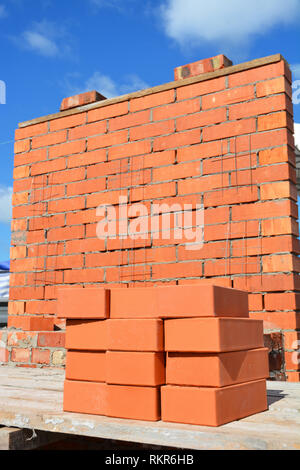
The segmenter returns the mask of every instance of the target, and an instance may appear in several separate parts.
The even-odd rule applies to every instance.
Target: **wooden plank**
[[[0,430],[0,450],[33,450],[45,445],[51,444],[60,440],[61,440],[61,435],[50,432],[38,431],[5,427],[1,427]]]
[[[156,93],[169,90],[176,87],[177,88],[227,75],[274,63],[284,60],[280,53],[266,57],[257,59],[247,62],[211,72],[203,74],[198,76],[170,82],[165,84],[153,87],[143,90],[120,96],[102,101],[82,106],[57,113],[52,114],[31,120],[19,123],[19,128],[23,128],[32,125],[76,114],[94,109],[103,107]]]
[[[288,384],[280,382],[268,382],[270,407],[267,412],[257,414],[236,422],[217,428],[176,424],[160,422],[154,423],[130,420],[116,419],[106,417],[62,412],[62,406],[63,394],[62,389],[64,377],[63,370],[56,373],[46,369],[32,369],[20,370],[6,366],[0,368],[0,424],[7,426],[99,438],[142,443],[146,444],[188,449],[300,449],[300,384]],[[51,386],[51,375],[56,381],[56,385],[59,390],[54,390]],[[22,380],[26,380],[26,387],[22,388]],[[32,383],[32,389],[27,387]]]

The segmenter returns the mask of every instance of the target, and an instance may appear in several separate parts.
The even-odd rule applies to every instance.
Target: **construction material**
[[[67,323],[67,345],[89,344],[89,352],[68,350],[64,402],[64,411],[98,414],[122,418],[155,421],[160,420],[212,426],[216,426],[266,410],[266,380],[268,376],[267,349],[263,349],[263,326],[261,321],[247,318],[248,293],[212,286],[191,286],[187,285],[140,289],[112,289],[110,296],[114,317],[103,320],[84,320],[84,307],[81,313],[77,311],[76,296],[82,297],[82,289],[73,289],[72,301],[77,315],[83,317],[74,324]],[[93,289],[88,289],[91,303],[95,302],[93,309],[97,311],[97,302],[103,298],[98,295],[93,296]],[[64,290],[58,292],[59,305],[63,306],[65,294]],[[143,307],[142,298],[150,300],[146,304],[146,318],[143,318]],[[68,335],[75,328],[76,337],[70,342]],[[202,353],[192,359],[181,354]],[[166,378],[172,382],[172,375],[178,386],[166,384]],[[179,362],[174,361],[170,352],[176,352]],[[130,318],[118,319],[120,315],[125,316],[126,311]],[[99,338],[95,339],[95,331],[100,329]],[[73,317],[68,303],[67,315]],[[167,316],[161,321],[152,317]],[[194,387],[186,387],[189,379]],[[190,309],[192,318],[186,318]],[[225,312],[232,312],[228,319]],[[158,352],[150,348],[164,349]],[[181,374],[190,377],[181,379]],[[164,353],[168,352],[167,363]],[[241,306],[241,316],[237,305]],[[228,359],[224,353],[230,352]],[[175,319],[170,318],[173,312]],[[198,311],[200,318],[195,317]],[[108,347],[105,353],[104,344]],[[142,318],[133,319],[137,315]]]

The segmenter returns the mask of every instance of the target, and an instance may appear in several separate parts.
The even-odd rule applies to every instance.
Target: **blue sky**
[[[224,52],[235,64],[280,52],[293,68],[296,99],[294,109],[296,123],[300,123],[300,82],[300,59],[299,54],[300,32],[300,0],[254,0],[250,1],[228,0],[131,0],[0,0],[0,79],[6,83],[6,104],[0,104],[0,153],[1,161],[0,184],[0,260],[9,259],[10,231],[10,199],[12,183],[14,131],[19,122],[58,111],[62,98],[94,88],[109,97],[168,82],[173,80],[173,69],[177,66],[219,54]]]

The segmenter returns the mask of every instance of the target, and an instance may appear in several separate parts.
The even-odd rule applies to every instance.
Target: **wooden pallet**
[[[300,383],[268,382],[268,392],[269,410],[236,422],[230,423],[218,428],[176,424],[160,422],[154,423],[130,420],[116,419],[106,417],[62,412],[64,371],[49,369],[27,369],[5,366],[0,366],[0,425],[23,430],[31,430],[49,432],[56,439],[53,433],[83,436],[184,449],[240,449],[253,449],[269,450],[300,449]],[[2,430],[3,436],[16,431]],[[7,438],[3,437],[4,445],[8,445]]]

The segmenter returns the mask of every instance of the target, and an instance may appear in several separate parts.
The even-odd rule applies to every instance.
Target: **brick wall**
[[[26,366],[64,366],[64,323],[56,318],[56,286],[88,285],[133,286],[208,282],[249,290],[251,317],[264,320],[267,331],[282,334],[284,352],[278,378],[299,381],[299,368],[293,359],[295,340],[299,339],[300,318],[298,313],[300,298],[299,268],[298,217],[293,130],[293,111],[291,97],[291,73],[281,56],[277,55],[181,80],[123,97],[97,102],[22,124],[16,132],[11,259],[11,278],[8,331],[2,332],[2,355],[11,363]],[[149,210],[151,203],[204,205],[204,247],[197,250],[186,250],[185,240],[151,235],[143,239],[98,239],[96,230],[99,219],[95,211],[99,204],[118,204],[119,196],[127,196],[129,208],[142,201]],[[163,211],[158,211],[158,221],[162,221]]]

